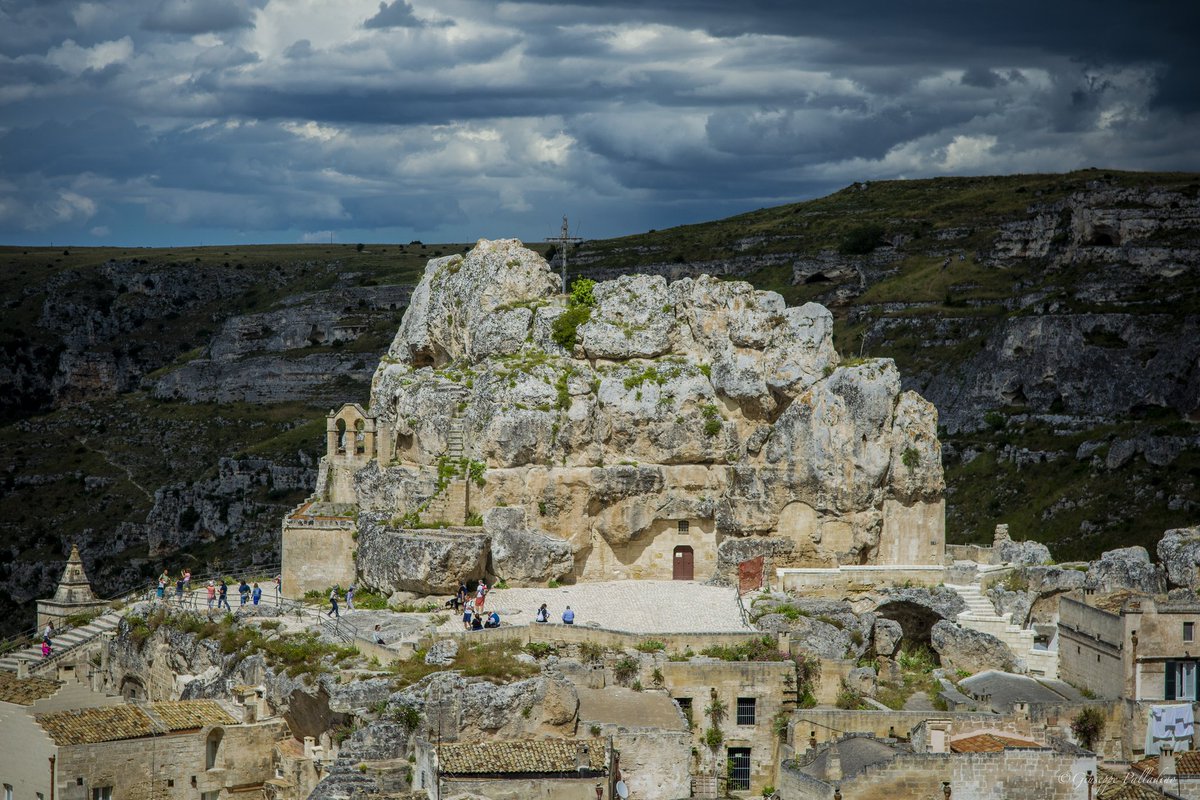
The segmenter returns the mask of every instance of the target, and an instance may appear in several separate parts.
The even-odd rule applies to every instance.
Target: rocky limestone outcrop
[[[942,475],[936,411],[916,393],[901,391],[900,376],[890,359],[873,359],[841,367],[832,345],[832,316],[816,303],[789,308],[778,294],[704,276],[668,283],[660,276],[627,276],[592,287],[593,305],[570,308],[546,262],[515,240],[481,241],[468,253],[430,261],[402,324],[373,381],[370,411],[380,424],[391,459],[359,468],[354,478],[356,500],[363,510],[397,516],[426,504],[437,489],[433,468],[448,451],[452,418],[464,431],[464,456],[486,466],[486,484],[473,494],[472,506],[522,508],[528,521],[524,530],[508,522],[494,531],[492,558],[496,571],[541,580],[567,564],[567,554],[529,537],[534,530],[569,542],[573,561],[586,575],[613,557],[626,563],[675,521],[708,521],[725,537],[717,577],[727,574],[735,552],[770,549],[774,566],[872,563],[879,558],[885,513],[895,515],[897,535],[939,536]],[[772,537],[776,542],[739,547],[741,537]],[[537,559],[513,560],[520,550],[539,553]]]
[[[900,624],[896,621],[880,617],[875,620],[873,635],[873,648],[875,653],[880,656],[889,657],[894,656],[898,650],[903,636],[903,630]]]
[[[498,507],[489,509],[483,516],[484,530],[490,537],[491,573],[507,581],[517,583],[540,583],[569,576],[574,566],[573,554],[569,543],[562,539],[537,530],[531,530],[527,525],[525,509],[520,507]]]
[[[1024,666],[1007,645],[995,636],[978,631],[961,627],[954,623],[943,620],[933,626],[930,639],[933,650],[938,654],[943,667],[956,670],[964,670],[973,674],[985,669],[998,669],[1004,671],[1024,671]]]
[[[1084,588],[1095,593],[1104,594],[1120,590],[1128,590],[1148,594],[1157,594],[1165,592],[1166,584],[1162,567],[1151,563],[1149,555],[1145,548],[1139,546],[1116,549],[1104,552],[1098,560],[1091,562],[1084,579]]]
[[[358,550],[356,560],[358,574],[363,585],[381,593],[407,592],[452,594],[460,583],[484,576],[488,549],[488,537],[481,533],[467,530],[455,531],[410,531],[390,527],[387,520],[379,516],[361,515],[359,519]]]
[[[999,562],[1023,566],[1045,565],[1052,560],[1048,547],[1040,542],[1028,541],[1015,541],[1006,538],[996,542],[994,548]]]
[[[1164,569],[1169,585],[1194,589],[1200,588],[1200,525],[1187,528],[1167,530],[1157,545],[1158,560]]]

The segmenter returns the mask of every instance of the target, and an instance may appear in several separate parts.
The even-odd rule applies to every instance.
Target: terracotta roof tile
[[[446,776],[473,774],[520,774],[575,773],[580,762],[592,771],[601,772],[605,770],[605,749],[603,739],[569,740],[558,739],[499,742],[443,744],[437,748],[440,766]]]
[[[149,706],[151,714],[135,704],[56,712],[37,716],[36,720],[59,746],[94,743],[144,737],[157,734],[194,729],[212,725],[235,725],[238,721],[212,700],[193,700],[154,703]]]
[[[31,705],[38,700],[51,696],[56,693],[61,685],[58,681],[35,677],[19,678],[13,673],[5,671],[0,671],[0,701],[23,705]]]
[[[1034,748],[1045,749],[1045,746],[1034,741],[996,734],[987,733],[974,735],[951,741],[950,746],[951,751],[959,753],[982,752],[1000,752],[1008,748]]]
[[[213,700],[192,700],[188,701],[158,702],[151,705],[151,711],[164,725],[167,731],[181,731],[215,725],[233,725],[239,722]]]
[[[142,737],[156,732],[153,721],[140,707],[129,705],[63,711],[37,716],[36,719],[58,746],[101,742]]]
[[[1158,781],[1148,782],[1146,778],[1136,773],[1129,774],[1119,773],[1099,767],[1095,787],[1095,800],[1162,800],[1166,798],[1177,798],[1179,795],[1163,791]]]
[[[1200,751],[1186,751],[1175,754],[1176,774],[1187,777],[1200,777]],[[1159,773],[1159,756],[1150,756],[1130,765],[1130,769],[1143,775],[1156,778]]]

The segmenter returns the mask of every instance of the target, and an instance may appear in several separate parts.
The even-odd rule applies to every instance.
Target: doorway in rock
[[[673,558],[673,580],[687,580],[689,581],[694,579],[694,552],[691,546],[683,545],[674,547]]]

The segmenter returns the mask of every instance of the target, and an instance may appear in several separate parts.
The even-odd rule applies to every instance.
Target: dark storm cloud
[[[364,28],[384,29],[400,27],[411,28],[422,27],[428,23],[416,17],[412,6],[405,0],[393,0],[393,3],[379,2],[379,12],[364,22]]]
[[[1200,20],[1192,4],[1100,2],[972,4],[930,0],[921,4],[697,0],[496,3],[491,0],[124,0],[0,0],[0,240],[19,241],[33,232],[62,240],[98,229],[134,241],[171,241],[203,229],[205,239],[319,237],[338,229],[365,241],[375,237],[475,239],[478,235],[539,234],[573,207],[589,219],[587,235],[607,235],[701,219],[809,196],[864,178],[1068,169],[1092,164],[1124,168],[1198,168],[1197,60],[1188,39]]]
[[[253,26],[253,7],[242,0],[163,0],[144,20],[143,25],[147,30],[189,35],[211,32],[219,32]]]

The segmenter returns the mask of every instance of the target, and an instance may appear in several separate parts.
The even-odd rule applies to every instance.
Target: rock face
[[[1163,593],[1166,588],[1162,567],[1151,563],[1148,552],[1143,547],[1127,547],[1104,552],[1100,559],[1091,563],[1084,579],[1084,588],[1097,593],[1107,593],[1119,590],[1129,590],[1151,594]]]
[[[430,260],[395,339],[374,377],[369,414],[376,424],[376,445],[368,464],[331,465],[332,502],[356,502],[363,511],[399,517],[437,502],[436,468],[461,446],[462,458],[481,465],[484,484],[471,492],[471,511],[487,512],[492,570],[511,582],[538,582],[573,572],[579,577],[671,577],[681,545],[690,551],[694,578],[726,577],[741,553],[769,552],[772,566],[939,562],[944,539],[941,462],[935,409],[913,392],[903,392],[894,363],[882,358],[842,366],[832,344],[832,316],[816,303],[789,308],[778,294],[704,276],[668,284],[661,276],[628,276],[597,285],[572,307],[545,261],[515,240],[481,241],[469,254]]]
[[[417,533],[395,529],[388,526],[386,520],[376,517],[360,517],[357,564],[362,583],[366,586],[387,594],[398,591],[409,592],[453,594],[459,583],[484,576],[488,540],[482,534],[467,532],[424,531]]]
[[[995,545],[1000,562],[1023,566],[1043,565],[1051,561],[1050,553],[1048,547],[1042,543],[1031,541],[1014,541],[1006,538]]]
[[[1173,586],[1194,589],[1200,587],[1200,569],[1200,525],[1187,528],[1167,530],[1158,544],[1157,549],[1158,559],[1165,571],[1168,582]]]
[[[899,648],[903,634],[903,630],[900,624],[893,620],[879,617],[875,622],[873,636],[873,644],[876,655],[889,657],[893,656]]]
[[[1009,647],[999,639],[989,634],[961,627],[954,623],[943,620],[935,624],[931,631],[931,643],[934,650],[939,656],[944,667],[957,670],[965,670],[973,674],[985,669],[997,669],[1005,671],[1023,671],[1022,666]]]

